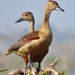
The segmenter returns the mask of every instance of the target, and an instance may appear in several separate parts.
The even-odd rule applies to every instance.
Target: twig
[[[0,70],[0,72],[3,72],[9,70],[6,68],[4,68]]]
[[[43,75],[42,73],[46,73],[46,75],[51,75],[53,72],[55,75],[59,75],[59,72],[55,70],[55,68],[57,64],[57,61],[58,61],[58,56],[53,63],[49,65],[48,67],[44,68],[39,73],[41,75],[41,74]],[[43,72],[41,73],[41,72]]]
[[[32,69],[27,69],[26,71],[26,75],[38,75],[38,73],[35,67],[30,68]],[[19,69],[15,70],[9,73],[8,75],[15,75],[19,74],[20,75],[24,75],[24,70],[26,69]]]
[[[8,75],[17,75],[18,74],[23,75],[24,71],[23,69],[18,69],[16,70],[15,70],[9,73]]]
[[[52,75],[50,74],[54,73],[54,75],[64,75],[65,73],[65,71],[61,72],[61,73],[56,70],[55,69],[56,66],[58,61],[58,56],[53,63],[46,67],[42,69],[41,69],[39,73],[38,72],[35,67],[30,68],[32,69],[27,69],[26,71],[26,75]],[[24,74],[24,69],[19,69],[15,70],[9,73],[8,75],[19,75],[17,74],[22,75]]]

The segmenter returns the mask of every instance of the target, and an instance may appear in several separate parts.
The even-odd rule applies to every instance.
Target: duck
[[[39,68],[41,64],[41,62],[46,55],[47,55],[49,50],[49,46],[51,45],[52,39],[53,37],[50,25],[49,26],[49,21],[50,15],[53,10],[58,10],[58,9],[64,12],[64,8],[63,10],[56,1],[49,0],[46,5],[45,8],[44,20],[43,21],[39,30],[31,32],[27,34],[22,37],[12,46],[8,49],[5,55],[8,55],[12,53],[15,53],[20,56],[23,57],[26,63],[30,62],[31,59],[31,62],[39,62]],[[25,19],[21,19],[21,21],[25,21]]]

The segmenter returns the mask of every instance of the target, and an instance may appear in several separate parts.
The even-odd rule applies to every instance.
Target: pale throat
[[[34,24],[35,22],[34,21],[30,21],[30,32],[33,32],[34,30]]]

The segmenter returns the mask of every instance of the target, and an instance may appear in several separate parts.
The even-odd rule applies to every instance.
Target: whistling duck
[[[47,53],[48,51],[48,49],[52,41],[52,33],[49,23],[49,19],[50,15],[53,10],[57,10],[58,7],[61,11],[65,12],[64,11],[62,8],[61,9],[57,2],[49,0],[46,5],[45,10],[45,14],[44,19],[42,23],[41,28],[37,31],[32,32],[27,34],[28,35],[25,35],[16,42],[13,46],[9,48],[7,53],[5,54],[7,55],[13,52],[17,54],[18,54],[18,55],[23,57],[26,63],[30,60],[28,60],[28,55],[30,55],[30,58],[32,62],[37,62],[41,63],[41,62]]]
[[[22,18],[21,18],[14,23],[18,23],[22,21],[29,21],[30,25],[30,29],[29,33],[34,31],[34,26],[35,22],[33,14],[30,12],[25,12],[22,14]],[[26,64],[26,69],[27,67],[27,62]]]

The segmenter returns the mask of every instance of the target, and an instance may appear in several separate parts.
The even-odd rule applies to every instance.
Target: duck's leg
[[[28,67],[26,62],[24,73],[24,75],[26,75],[26,71]]]
[[[41,62],[38,62],[38,69],[37,67],[38,73],[41,69]]]
[[[39,70],[41,70],[41,62],[39,62]]]
[[[33,65],[32,64],[31,60],[30,59],[30,54],[28,54],[28,55],[29,67],[31,69]]]

